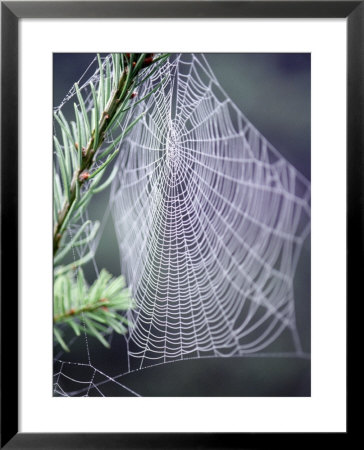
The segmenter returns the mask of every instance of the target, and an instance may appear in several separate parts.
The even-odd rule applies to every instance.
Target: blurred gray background
[[[205,54],[207,60],[224,90],[252,123],[277,149],[291,163],[310,180],[311,66],[310,54],[272,53],[228,54]],[[245,357],[181,361],[151,368],[124,376],[119,381],[145,396],[310,396],[310,359]],[[299,262],[294,286],[298,329],[304,351],[310,354],[310,240],[306,239]],[[54,57],[54,106],[59,105],[71,87],[81,77],[95,54],[57,53]],[[111,350],[105,349],[91,338],[90,343],[94,366],[113,377],[123,372],[123,359],[120,353],[124,350],[123,337],[115,336]],[[111,220],[108,220],[97,252],[97,264],[99,268],[104,267],[114,275],[120,274],[120,263],[115,234]],[[91,218],[98,219],[103,217],[108,201],[108,191],[95,196],[90,211]],[[81,338],[74,344],[71,354],[63,355],[64,359],[81,362],[85,360],[85,344]],[[283,334],[269,350],[292,349],[291,336]],[[112,383],[103,386],[104,394],[110,396],[129,395]],[[67,372],[70,377],[89,379],[88,369],[70,367]],[[81,387],[69,381],[63,388],[71,392]],[[91,264],[86,271],[90,280],[93,276]],[[99,395],[91,390],[89,395]]]

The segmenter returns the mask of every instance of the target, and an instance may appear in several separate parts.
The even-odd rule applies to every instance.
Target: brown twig
[[[95,140],[95,128],[92,132],[91,137],[86,147],[82,149],[82,163],[80,167],[74,174],[71,182],[69,200],[66,200],[61,210],[58,214],[58,220],[55,224],[54,228],[53,249],[53,257],[57,253],[64,230],[62,230],[63,225],[76,199],[77,188],[80,188],[87,178],[82,176],[83,173],[87,173],[91,169],[94,162],[94,156],[96,152],[102,145],[108,125],[118,111],[118,108],[130,94],[129,89],[142,67],[128,79],[128,65],[121,74],[117,87],[111,93],[110,98],[99,121],[97,147],[94,146]],[[126,81],[129,84],[125,90]]]
[[[56,316],[55,315],[53,319],[54,323],[61,322],[72,317],[81,315],[82,313],[87,312],[91,312],[95,311],[99,309],[103,309],[107,308],[106,304],[107,306],[108,300],[105,298],[101,299],[95,303],[89,304],[84,305],[83,307],[78,309],[72,308],[64,313]]]

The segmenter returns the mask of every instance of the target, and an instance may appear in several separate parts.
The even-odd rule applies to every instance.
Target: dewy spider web
[[[84,382],[87,387],[71,393],[88,395],[91,385],[102,395],[101,385],[109,381],[117,383],[122,374],[154,365],[191,358],[265,355],[264,351],[287,329],[291,334],[294,351],[286,355],[304,356],[296,324],[293,283],[296,268],[303,243],[310,231],[310,184],[254,127],[225,93],[202,55],[181,54],[172,56],[143,86],[137,96],[141,98],[162,82],[162,86],[151,96],[135,108],[135,116],[145,111],[145,115],[124,141],[117,164],[118,172],[111,189],[110,204],[120,252],[121,270],[132,290],[137,306],[127,314],[131,325],[125,340],[125,363],[120,376],[112,378],[102,373],[107,379],[94,383],[94,377],[101,372],[89,362],[84,364],[92,369]],[[55,390],[62,395],[72,394],[63,390],[60,381],[67,363],[62,355]]]

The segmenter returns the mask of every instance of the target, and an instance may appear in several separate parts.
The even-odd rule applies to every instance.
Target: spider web
[[[118,171],[111,189],[109,206],[113,218],[120,255],[121,271],[132,291],[137,306],[126,314],[131,326],[117,350],[123,353],[121,371],[113,378],[97,368],[91,359],[88,338],[84,336],[87,358],[85,362],[74,361],[60,353],[55,356],[55,394],[60,395],[89,395],[91,388],[98,395],[104,395],[103,386],[110,382],[133,395],[139,394],[120,382],[124,375],[147,367],[188,359],[277,355],[307,357],[302,348],[296,322],[293,281],[302,246],[310,231],[310,184],[257,130],[224,92],[203,55],[183,54],[174,55],[143,84],[137,96],[141,98],[160,84],[154,94],[134,108],[135,116],[146,112],[123,143],[117,163]],[[269,353],[269,349],[284,332],[290,332],[293,349]],[[75,93],[71,91],[59,107],[65,106]],[[64,389],[67,380],[73,382],[77,389]],[[97,85],[97,71],[90,77]],[[90,78],[82,85],[87,89]]]

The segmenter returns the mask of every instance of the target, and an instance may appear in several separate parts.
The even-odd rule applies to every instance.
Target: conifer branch
[[[89,82],[92,98],[92,107],[87,110],[86,99],[76,83],[74,87],[79,104],[74,104],[74,122],[68,122],[60,109],[54,116],[62,135],[62,145],[54,135],[55,158],[54,175],[54,224],[53,247],[54,264],[58,264],[54,272],[54,336],[64,350],[70,351],[63,337],[64,324],[72,328],[76,335],[80,335],[83,330],[94,336],[105,346],[109,346],[104,336],[112,330],[122,334],[127,331],[128,320],[120,313],[130,309],[133,304],[130,293],[122,276],[113,278],[106,270],[102,270],[97,280],[89,287],[83,275],[82,266],[95,255],[91,247],[89,252],[75,261],[64,266],[59,265],[72,249],[90,244],[99,228],[99,222],[85,221],[74,235],[66,232],[72,223],[77,222],[94,194],[103,190],[110,184],[117,171],[113,169],[107,180],[100,184],[106,169],[117,155],[123,138],[136,124],[142,116],[135,118],[106,148],[102,150],[107,134],[111,131],[123,120],[125,113],[150,96],[163,84],[164,80],[157,86],[136,102],[130,102],[135,96],[134,89],[146,81],[160,65],[165,62],[169,55],[164,53],[155,59],[152,54],[112,54],[112,68],[108,57],[103,65],[98,54],[99,82],[97,89]],[[155,64],[155,68],[140,76],[141,71]],[[68,233],[72,237],[65,242]]]
[[[75,104],[75,118],[79,129],[83,128],[85,134],[88,129],[86,145],[81,148],[82,132],[77,133],[79,138],[75,143],[69,131],[70,127],[64,119],[62,123],[62,117],[54,116],[64,132],[71,138],[69,144],[74,146],[80,156],[80,163],[73,174],[70,186],[64,186],[68,194],[60,211],[57,212],[53,238],[53,255],[55,256],[59,249],[61,240],[65,229],[65,222],[71,212],[79,191],[84,183],[91,177],[90,172],[94,165],[94,155],[103,144],[107,131],[113,127],[119,116],[123,115],[130,108],[126,108],[129,101],[133,96],[132,88],[138,78],[139,72],[157,62],[165,61],[169,54],[163,55],[153,61],[153,56],[146,54],[113,54],[113,87],[109,97],[105,99],[103,90],[105,85],[101,82],[97,94],[91,85],[94,100],[93,111],[90,115],[98,116],[97,98],[101,98],[101,103],[106,103],[99,119],[95,121],[95,127],[91,130],[88,115],[84,106],[84,101],[77,85],[75,87],[81,110],[81,114]],[[110,155],[103,166],[104,170],[116,155],[116,151],[111,159]],[[128,127],[116,140],[121,140],[132,127]],[[103,82],[102,65],[99,57],[100,77]],[[137,121],[133,121],[133,127]],[[149,77],[146,77],[143,82]]]
[[[126,288],[124,278],[121,276],[114,279],[104,268],[101,272],[98,279],[89,288],[83,274],[82,268],[79,268],[77,274],[70,272],[60,275],[56,275],[54,283],[54,323],[55,337],[65,351],[70,351],[62,337],[62,330],[58,327],[62,324],[69,325],[76,335],[80,335],[83,330],[94,336],[105,346],[109,345],[103,336],[113,330],[120,334],[125,333],[128,322],[120,312],[130,309],[133,305],[129,290]]]

